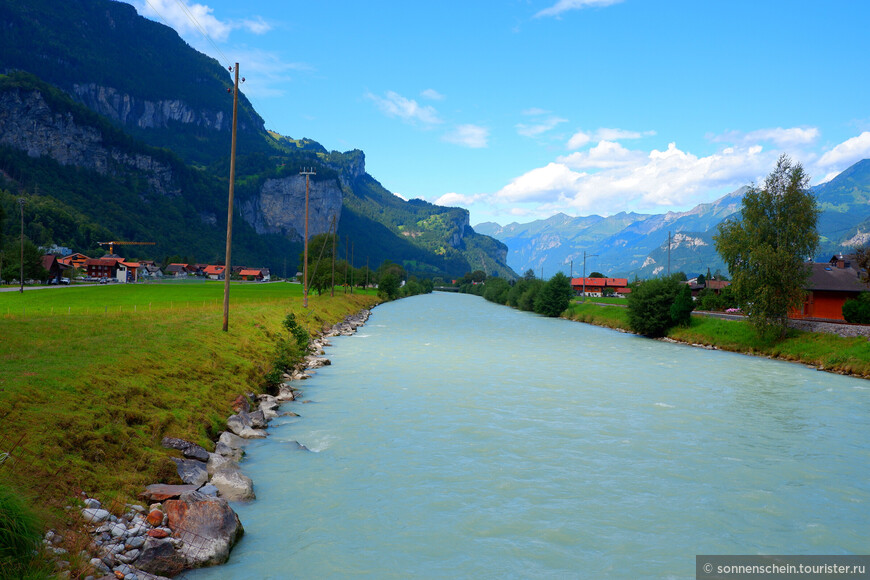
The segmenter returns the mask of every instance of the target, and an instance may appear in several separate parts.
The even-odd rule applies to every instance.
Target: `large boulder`
[[[199,487],[206,483],[208,479],[207,467],[205,462],[193,459],[180,459],[172,457],[171,460],[176,463],[178,475],[185,484],[193,485]],[[210,458],[207,452],[206,461]]]
[[[175,576],[188,567],[185,558],[177,552],[170,538],[161,538],[147,537],[143,545],[139,555],[134,564],[138,569],[151,574],[170,576]]]
[[[245,501],[255,499],[252,480],[243,474],[235,464],[225,464],[216,470],[212,476],[209,483],[219,489],[220,496],[230,501]]]
[[[167,513],[169,526],[175,538],[181,539],[183,543],[175,552],[183,558],[186,567],[193,568],[222,564],[228,559],[232,546],[240,539],[244,532],[241,522],[225,499],[208,496],[196,491],[183,493],[178,500],[169,500],[164,503],[164,509]]]
[[[242,412],[245,414],[232,415],[227,420],[227,425],[228,429],[238,436],[244,439],[265,438],[267,433],[260,429],[255,429],[251,427],[251,420],[249,414]]]
[[[212,475],[219,469],[225,466],[229,467],[238,468],[238,465],[236,460],[229,456],[228,456],[215,453],[210,455],[209,461],[206,465],[208,475]]]

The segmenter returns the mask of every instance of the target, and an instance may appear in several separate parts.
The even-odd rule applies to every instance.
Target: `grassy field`
[[[747,321],[735,321],[694,315],[688,328],[674,328],[668,333],[668,337],[682,342],[712,346],[729,351],[765,356],[808,364],[828,370],[870,379],[870,342],[865,338],[845,338],[834,335],[790,330],[787,338],[781,341],[766,341],[758,337],[753,327]],[[630,331],[628,322],[627,309],[587,304],[572,304],[566,312],[565,317],[582,322]]]
[[[133,500],[144,485],[158,481],[178,482],[174,466],[159,441],[165,436],[183,437],[212,450],[212,440],[232,411],[230,404],[239,393],[264,389],[263,378],[274,359],[276,336],[288,336],[280,323],[290,311],[313,333],[379,301],[372,292],[347,295],[337,288],[335,297],[311,295],[308,310],[301,309],[301,285],[283,283],[231,285],[229,332],[223,333],[223,282],[194,284],[114,285],[0,293],[0,454],[14,448],[12,456],[0,464],[0,480],[27,495],[61,500],[73,490],[82,489],[106,499]]]

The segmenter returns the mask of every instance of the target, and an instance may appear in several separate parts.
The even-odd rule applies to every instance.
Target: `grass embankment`
[[[829,371],[870,378],[870,341],[863,337],[847,338],[825,333],[818,333],[790,330],[787,337],[779,342],[761,339],[748,322],[729,320],[694,315],[688,328],[677,327],[670,330],[667,337],[681,342],[710,346],[729,351],[770,357],[812,365]],[[628,322],[627,309],[607,306],[573,303],[563,316],[572,320],[631,331]]]
[[[280,324],[288,312],[294,312],[299,322],[314,334],[349,314],[379,302],[373,293],[346,295],[338,288],[335,297],[310,295],[308,311],[301,307],[301,286],[290,284],[232,284],[228,333],[223,333],[223,282],[219,283],[74,287],[18,293],[0,293],[0,454],[20,442],[0,469],[0,481],[41,500],[62,500],[79,488],[106,501],[132,501],[145,485],[159,481],[178,483],[174,465],[160,443],[164,435],[189,439],[211,450],[214,435],[224,428],[234,397],[246,391],[261,391],[275,355],[276,336],[289,336]]]

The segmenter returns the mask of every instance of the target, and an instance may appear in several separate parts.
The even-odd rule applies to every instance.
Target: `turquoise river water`
[[[435,293],[379,306],[356,336],[335,338],[326,354],[333,362],[303,384],[304,400],[283,405],[302,417],[275,419],[268,439],[249,443],[242,468],[254,481],[257,501],[235,505],[247,532],[226,565],[185,575],[191,579],[294,578],[695,578],[695,554],[867,554],[870,517],[870,381],[817,372],[801,365],[665,343],[574,322],[539,317],[465,295]],[[295,440],[312,451],[297,450]]]

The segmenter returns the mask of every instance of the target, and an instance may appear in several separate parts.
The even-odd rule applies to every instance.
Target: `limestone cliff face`
[[[266,180],[260,190],[258,195],[239,204],[239,209],[242,216],[258,233],[280,234],[296,241],[302,241],[304,233],[305,207],[305,177],[300,174],[290,177]],[[335,179],[323,181],[311,181],[309,191],[309,237],[328,232],[333,215],[339,224],[343,199],[341,188]]]
[[[22,149],[31,157],[48,156],[63,165],[71,165],[97,171],[102,174],[116,175],[133,169],[145,176],[151,190],[156,194],[174,196],[181,193],[174,183],[171,167],[145,154],[125,152],[105,145],[100,131],[92,127],[77,124],[72,114],[55,113],[49,106],[39,91],[13,90],[0,94],[0,144]]]
[[[166,128],[170,122],[196,125],[219,131],[230,130],[231,118],[222,111],[196,110],[184,101],[171,99],[152,101],[137,98],[128,94],[120,93],[117,89],[91,84],[74,84],[73,91],[75,97],[91,110],[110,118],[123,126],[136,127],[143,129]],[[245,130],[244,120],[240,120],[240,129]]]
[[[462,219],[457,224],[457,229],[452,234],[448,242],[453,248],[459,248],[462,243],[462,241],[470,227],[469,216],[469,212],[465,210],[462,215],[463,215]]]

